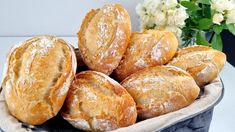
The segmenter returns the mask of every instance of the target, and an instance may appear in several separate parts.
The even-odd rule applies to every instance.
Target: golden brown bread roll
[[[135,123],[137,115],[136,107],[135,103],[133,99],[125,89],[118,83],[104,74],[99,72],[91,71],[85,71],[77,74],[75,79],[72,84],[69,90],[62,113],[63,118],[65,119],[75,127],[83,130],[90,131],[107,131],[116,129],[120,127],[123,127],[131,125]]]
[[[120,5],[115,4],[113,5],[106,5],[99,9],[92,10],[87,14],[82,23],[80,30],[78,34],[79,43],[78,45],[81,52],[82,57],[87,66],[91,69],[97,71],[102,72],[108,75],[112,73],[112,72],[118,65],[125,51],[129,41],[131,33],[131,25],[130,18],[126,10]]]
[[[218,51],[206,46],[190,46],[192,47],[187,47],[179,50],[175,58],[171,61],[170,61],[168,65],[170,65],[175,66],[187,71],[188,72],[192,75],[196,82],[200,87],[210,82],[216,78],[223,67],[226,61],[226,55],[222,52]]]
[[[57,38],[53,36],[39,36],[28,40],[14,47],[10,52],[7,59],[2,87],[3,87],[6,101],[10,113],[18,119],[26,123],[34,125],[38,125],[43,123],[57,114],[63,104],[67,94],[69,86],[73,79],[76,71],[76,57],[72,47],[67,43],[61,39]]]
[[[155,66],[164,64],[171,60],[177,50],[178,46],[178,41],[174,34],[170,32],[157,30],[147,30],[142,33],[132,33],[131,39],[126,52],[125,52],[124,56],[116,70],[114,71],[114,75],[117,79],[117,80],[121,81],[131,74],[137,71],[147,67]]]
[[[169,66],[157,66],[155,67],[146,68],[137,72],[133,74],[128,77],[121,83],[123,87],[127,89],[127,90],[135,100],[137,107],[138,116],[143,119],[151,118],[157,116],[174,111],[189,105],[196,99],[199,94],[200,89],[197,85],[192,77],[187,72],[175,67]]]

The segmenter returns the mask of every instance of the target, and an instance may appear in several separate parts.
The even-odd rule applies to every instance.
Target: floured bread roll
[[[108,131],[127,126],[134,124],[136,121],[137,114],[136,107],[135,103],[133,99],[125,89],[118,83],[104,74],[99,72],[91,71],[85,71],[77,74],[75,79],[72,84],[69,90],[62,113],[63,118],[65,119],[75,127],[83,130],[90,131]]]
[[[79,43],[78,45],[81,52],[82,57],[87,66],[91,69],[97,71],[102,72],[108,75],[112,73],[112,72],[118,65],[125,51],[129,41],[131,33],[131,25],[130,18],[126,10],[120,5],[116,4],[112,5],[106,5],[103,7],[98,9],[92,10],[87,14],[82,23],[80,30],[78,34]]]
[[[115,71],[115,77],[120,81],[121,81],[131,74],[137,71],[147,67],[155,66],[164,64],[171,60],[172,58],[175,54],[177,50],[178,46],[178,41],[174,34],[170,32],[157,30],[147,30],[142,33],[132,33],[131,39],[126,52],[125,52],[124,56],[119,65]]]
[[[56,115],[61,108],[63,104],[67,94],[70,84],[74,77],[76,69],[76,57],[73,48],[67,43],[61,39],[51,36],[39,36],[28,40],[14,47],[10,52],[7,59],[6,68],[4,75],[2,86],[4,90],[5,97],[7,105],[11,114],[23,122],[34,125],[38,125],[43,123],[49,119]]]
[[[175,66],[187,71],[188,72],[192,75],[196,82],[199,86],[202,86],[210,82],[216,78],[223,67],[226,61],[226,55],[222,52],[218,51],[206,46],[190,46],[192,47],[187,47],[180,50],[178,52],[175,58],[171,61],[170,61],[168,65],[170,65]]]
[[[175,67],[169,66],[158,66],[154,67],[146,68],[137,72],[133,74],[128,77],[121,83],[123,87],[127,89],[127,90],[135,100],[137,107],[138,116],[143,119],[151,118],[157,116],[177,110],[189,105],[198,97],[200,89],[197,85],[194,80],[190,75],[190,74],[185,71]]]

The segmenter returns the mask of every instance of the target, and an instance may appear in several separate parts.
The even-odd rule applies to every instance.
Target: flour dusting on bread
[[[70,117],[74,120],[80,120],[78,119],[86,120],[90,124],[91,130],[89,131],[108,131],[116,129],[120,127],[131,125],[136,121],[137,114],[136,107],[135,103],[133,99],[125,89],[117,82],[106,75],[102,73],[94,71],[83,71],[76,75],[76,77],[70,88],[69,95],[68,93],[67,99],[68,101],[64,104],[67,109],[62,110],[62,115],[65,119]],[[74,126],[84,130],[84,127]],[[68,120],[72,125],[75,124],[69,120]]]
[[[178,52],[176,57],[166,65],[170,65],[178,67],[185,70],[191,74],[195,80],[196,82],[200,87],[210,82],[216,78],[223,67],[226,59],[226,55],[222,52],[218,51],[206,46],[202,46],[196,45],[198,46],[193,46],[180,49]],[[223,61],[218,61],[221,60]]]
[[[192,103],[197,97],[199,93],[199,88],[196,84],[192,77],[185,71],[181,69],[175,67],[169,66],[157,66],[153,67],[149,67],[132,74],[128,77],[121,83],[123,87],[125,87],[130,94],[131,94],[135,101],[137,106],[138,116],[143,119],[145,119],[157,116],[180,109]]]
[[[107,40],[109,36],[108,35],[108,31],[110,27],[109,26],[105,21],[104,17],[105,16],[101,17],[98,23],[98,30],[99,28],[98,36],[97,47],[99,48],[108,44],[107,43],[105,40]]]
[[[155,60],[160,61],[162,61],[162,49],[160,44],[155,45],[152,49],[151,53],[151,57]]]
[[[142,58],[141,58],[137,60],[134,65],[136,65],[138,67],[147,67],[148,66],[144,59]]]
[[[38,125],[43,123],[57,114],[62,106],[71,81],[73,79],[76,68],[76,60],[74,52],[66,42],[53,36],[39,36],[25,41],[18,46],[8,54],[7,69],[8,69],[4,78],[3,85],[7,105],[11,114],[21,121],[30,124],[34,125]]]
[[[12,89],[12,86],[10,81],[11,80],[7,81],[5,85],[5,89],[4,89],[7,94],[5,94],[5,96],[9,96]]]
[[[131,36],[131,25],[130,18],[127,11],[119,4],[113,4],[109,5],[106,5],[101,8],[95,10],[91,10],[86,16],[82,23],[82,25],[78,34],[79,44],[78,44],[83,60],[88,67],[92,70],[102,72],[106,74],[106,75],[110,75],[117,67],[128,45],[130,34]]]
[[[49,48],[52,48],[53,47],[55,43],[54,43],[56,39],[55,38],[51,39],[50,39],[47,37],[40,37],[40,40],[33,43],[31,44],[33,45],[35,49],[32,51],[32,55],[36,54],[37,53],[44,55],[46,55],[48,52]]]
[[[73,126],[83,128],[85,130],[91,130],[91,128],[89,124],[86,120],[80,119],[74,119],[68,118],[64,118],[64,119],[69,121]]]
[[[110,120],[106,119],[97,119],[95,116],[92,121],[92,125],[94,130],[104,131],[108,131],[113,130],[117,128],[119,127],[114,123],[113,124]]]
[[[128,47],[118,67],[118,68],[115,69],[114,74],[117,80],[120,81],[124,80],[125,78],[134,73],[145,68],[161,65],[165,64],[172,59],[176,52],[178,47],[178,41],[176,37],[170,32],[163,31],[157,30],[147,30],[143,32],[136,32],[132,33]]]

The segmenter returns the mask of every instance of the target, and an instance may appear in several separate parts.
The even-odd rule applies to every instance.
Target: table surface
[[[214,112],[214,113],[210,129],[210,132],[219,132],[223,131],[230,132],[234,132],[235,128],[234,121],[233,123],[235,116],[235,86],[234,88],[235,80],[235,69],[231,64],[227,63],[226,63],[220,75],[223,81],[225,89],[225,92],[224,97],[220,103],[215,107]],[[27,39],[29,38],[27,37],[0,37],[0,73],[4,72],[3,71],[4,63],[5,62],[7,53],[8,53],[12,46],[18,43]],[[75,37],[60,37],[62,38],[71,44],[75,47],[77,47],[77,38]],[[0,74],[0,78],[2,78],[2,74]]]

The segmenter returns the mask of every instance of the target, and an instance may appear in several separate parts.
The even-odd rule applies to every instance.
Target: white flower
[[[145,7],[150,7],[148,8],[157,7],[161,4],[161,0],[144,0],[143,5]]]
[[[186,8],[180,5],[177,0],[144,0],[144,2],[137,5],[136,10],[137,14],[138,14],[141,25],[141,26],[142,31],[144,29],[148,26],[148,27],[152,26],[156,29],[164,29],[174,33],[177,37],[180,42],[180,40],[182,32],[181,27],[182,29],[185,25],[185,21],[188,17],[188,15],[186,11]],[[155,27],[153,26],[156,25]]]
[[[185,25],[185,21],[188,17],[188,15],[185,10],[187,10],[182,6],[180,6],[180,7],[173,10],[173,9],[168,10],[167,13],[168,16],[167,20],[167,24],[171,26],[175,26],[182,27]]]
[[[178,5],[178,1],[176,0],[162,0],[162,4],[161,8],[162,10],[166,10],[172,8],[173,8]]]
[[[160,10],[156,10],[154,17],[156,17],[154,19],[154,23],[159,26],[164,26],[166,23],[166,19],[167,21],[166,17],[166,13],[164,13],[164,12]]]
[[[235,9],[231,10],[228,11],[226,23],[229,24],[233,23],[234,25],[235,23]]]
[[[166,30],[170,32],[173,32],[177,37],[179,40],[181,37],[182,31],[179,27],[175,26],[169,26],[165,27],[165,31]]]
[[[223,13],[224,13],[225,10],[230,10],[234,7],[234,3],[233,0],[211,0],[211,8],[218,12]]]
[[[221,13],[217,13],[213,15],[213,23],[220,25],[220,24],[224,19],[223,14]]]
[[[139,3],[136,7],[136,11],[137,15],[142,16],[144,16],[146,12],[146,8],[141,4]]]
[[[147,26],[146,25],[150,24],[150,17],[146,15],[145,15],[143,16],[142,16],[140,20],[141,20],[141,26],[140,24],[141,29],[143,29]],[[151,22],[151,24],[152,24],[152,23]]]
[[[162,12],[159,11],[159,5],[161,4],[161,0],[145,0],[141,5],[141,3],[136,6],[136,12],[139,16],[141,23],[141,27],[142,29],[146,27],[146,25],[153,24],[155,24],[157,18],[158,19],[159,19],[158,23],[156,24],[163,24],[165,20],[164,19],[166,18],[162,19],[164,17],[164,13],[163,15]],[[159,13],[159,16],[155,16],[158,15],[155,13]]]
[[[143,4],[141,5],[145,8],[143,9],[147,11],[145,12],[149,15],[153,15],[154,14],[156,10],[158,10],[161,0],[145,0]]]

